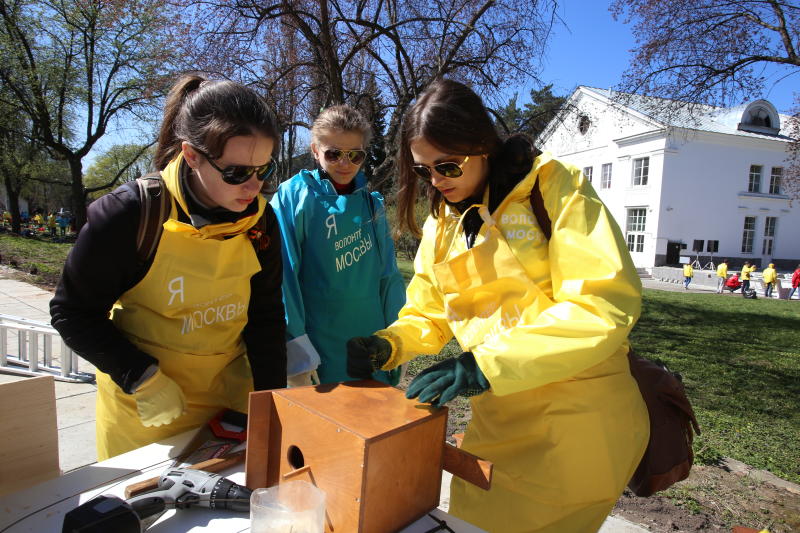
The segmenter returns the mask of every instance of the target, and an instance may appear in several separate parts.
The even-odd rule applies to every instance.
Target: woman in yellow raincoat
[[[440,79],[421,95],[404,118],[399,158],[401,184],[397,211],[403,227],[420,234],[412,213],[420,179],[426,184],[432,214],[425,223],[415,262],[415,274],[407,290],[407,303],[396,322],[372,336],[348,340],[348,368],[353,377],[366,377],[373,368],[391,369],[421,354],[435,354],[455,335],[464,353],[425,369],[410,385],[406,395],[439,406],[458,395],[471,396],[472,415],[462,445],[465,450],[495,463],[492,488],[487,492],[454,477],[451,487],[451,513],[492,532],[590,532],[598,529],[627,484],[644,451],[649,435],[648,415],[636,383],[629,372],[627,335],[639,316],[641,286],[619,228],[580,170],[536,151],[528,140],[517,136],[502,142],[479,96],[460,83]]]
[[[198,76],[184,76],[168,94],[155,162],[161,178],[160,194],[168,194],[169,213],[153,254],[142,260],[137,247],[137,232],[158,202],[143,205],[136,182],[126,184],[89,205],[88,220],[67,260],[51,309],[52,323],[69,346],[97,367],[97,451],[101,460],[204,424],[224,407],[246,412],[249,390],[286,387],[285,325],[281,291],[282,267],[279,231],[275,215],[260,193],[265,179],[273,173],[279,133],[272,113],[264,100],[248,88],[232,82],[206,80]]]

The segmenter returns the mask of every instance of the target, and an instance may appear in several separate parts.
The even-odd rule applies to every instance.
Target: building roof
[[[707,105],[682,103],[662,98],[625,93],[580,85],[573,94],[573,98],[580,91],[593,93],[610,103],[636,112],[665,127],[675,127],[710,132],[773,140],[790,141],[789,132],[789,115],[779,114],[771,103],[765,100],[759,100],[731,108],[718,107]],[[747,122],[746,117],[754,110],[761,111],[770,117],[773,125],[777,119],[780,123],[780,131],[775,128],[743,125],[751,131],[741,129],[742,123]],[[768,133],[771,128],[775,133]]]

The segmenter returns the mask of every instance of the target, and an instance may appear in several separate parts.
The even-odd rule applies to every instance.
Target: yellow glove
[[[142,424],[147,427],[158,426],[169,424],[183,414],[185,410],[185,397],[179,385],[158,369],[156,373],[139,386],[133,396],[136,401],[138,413]]]

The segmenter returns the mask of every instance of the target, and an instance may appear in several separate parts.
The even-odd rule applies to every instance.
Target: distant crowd
[[[25,236],[43,235],[48,235],[53,238],[64,238],[69,234],[75,233],[75,218],[69,211],[63,211],[56,212],[50,212],[46,215],[41,211],[37,211],[31,217],[27,211],[20,212],[21,234]],[[11,228],[13,220],[12,214],[6,209],[2,214],[2,225],[3,229],[7,229]]]
[[[752,276],[757,270],[757,265],[746,260],[740,272],[728,272],[728,259],[724,259],[718,266],[716,271],[717,277],[717,293],[721,294],[726,290],[732,293],[739,291],[742,296],[751,298],[755,297],[755,291],[751,286]],[[773,297],[774,290],[780,283],[780,278],[773,262],[762,271],[763,295],[767,298]],[[800,264],[791,275],[791,289],[787,297],[789,301],[800,286]],[[691,264],[685,264],[683,268],[684,280],[684,288],[688,289],[694,275],[694,270]]]

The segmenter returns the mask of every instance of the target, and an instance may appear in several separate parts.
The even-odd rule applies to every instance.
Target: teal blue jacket
[[[338,195],[330,181],[321,177],[319,170],[303,170],[280,186],[270,202],[278,218],[283,245],[283,295],[286,312],[288,376],[317,369],[321,384],[352,380],[346,373],[346,341],[353,336],[367,336],[393,323],[405,301],[405,286],[396,264],[394,249],[381,195],[367,190],[367,180],[361,171],[355,178],[355,190],[350,194]],[[376,373],[374,378],[395,385],[400,376],[398,371]]]

